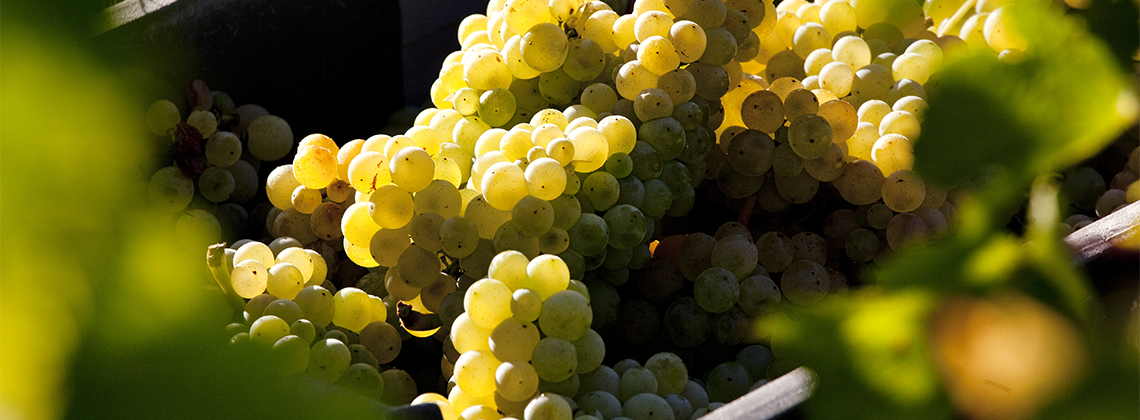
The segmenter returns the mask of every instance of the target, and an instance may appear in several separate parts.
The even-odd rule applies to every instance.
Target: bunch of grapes
[[[913,143],[919,140],[927,88],[934,89],[944,54],[980,47],[1015,62],[1026,54],[1024,40],[1009,26],[999,2],[836,0],[818,2],[754,0],[638,0],[624,16],[604,2],[577,0],[490,0],[486,14],[469,15],[458,27],[459,49],[446,58],[430,91],[432,103],[403,134],[380,134],[341,143],[319,133],[301,138],[291,162],[274,168],[264,183],[270,207],[261,216],[274,243],[238,242],[214,274],[242,306],[245,321],[230,325],[232,342],[266,350],[282,375],[305,372],[390,404],[436,404],[446,418],[698,418],[784,372],[754,322],[782,304],[811,305],[847,291],[851,268],[940,235],[955,217],[954,192],[927,186],[914,171]],[[225,203],[226,179],[204,184],[207,171],[239,165],[210,157],[226,151],[268,161],[285,158],[295,143],[287,124],[275,116],[241,117],[228,136],[210,125],[226,125],[225,106],[197,110],[183,124],[173,104],[156,103],[148,117],[152,129],[181,139],[208,138],[198,188]],[[411,375],[391,364],[412,336],[440,342],[439,391],[419,394]],[[193,190],[194,159],[179,159],[151,182],[157,205],[174,213],[188,207]],[[714,232],[687,231],[665,236],[663,220],[686,217],[706,195],[739,211],[740,221],[721,224]],[[1136,200],[1136,150],[1107,193],[1081,202],[1099,213]],[[1076,172],[1066,182],[1082,185],[1098,181]],[[642,352],[616,351],[611,335]],[[749,224],[749,217],[760,214],[768,221]]]
[[[211,248],[216,255],[210,266],[223,290],[243,306],[237,308],[243,321],[231,323],[226,329],[235,351],[261,358],[277,375],[286,376],[303,372],[326,382],[338,384],[366,396],[395,405],[409,403],[416,393],[410,375],[399,369],[380,369],[393,361],[400,353],[403,341],[395,304],[357,288],[347,287],[337,290],[328,281],[328,266],[319,252],[304,248],[293,238],[280,238],[267,245],[258,241],[242,240],[227,248]]]
[[[151,104],[145,116],[147,128],[154,136],[161,155],[168,156],[170,160],[159,165],[168,165],[154,171],[150,178],[148,193],[156,212],[175,216],[175,233],[183,242],[197,250],[218,240],[241,237],[251,216],[244,204],[254,199],[259,191],[258,169],[262,160],[272,161],[285,157],[294,142],[293,134],[288,124],[259,105],[247,104],[235,107],[233,100],[224,92],[210,90],[202,80],[193,80],[187,86],[187,101],[191,109],[184,120],[179,106],[170,100],[162,99]]]

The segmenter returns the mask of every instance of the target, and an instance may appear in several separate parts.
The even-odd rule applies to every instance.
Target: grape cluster
[[[149,132],[155,136],[160,153],[169,157],[169,165],[153,171],[148,186],[148,194],[156,212],[175,216],[175,233],[181,241],[194,249],[199,249],[218,240],[241,237],[251,216],[244,204],[254,199],[259,191],[258,169],[262,160],[270,161],[280,159],[286,155],[294,143],[293,134],[288,124],[280,117],[269,114],[265,108],[254,104],[236,105],[225,92],[210,90],[202,80],[193,80],[187,86],[187,100],[191,110],[184,120],[179,106],[170,100],[162,99],[150,104],[144,119]]]
[[[355,287],[336,288],[329,283],[327,263],[319,252],[302,247],[295,239],[283,237],[267,245],[259,241],[243,240],[224,250],[224,260],[212,267],[216,278],[244,303],[242,310],[243,321],[230,324],[226,329],[234,350],[262,358],[278,376],[286,376],[303,372],[326,382],[338,384],[369,397],[395,405],[409,403],[416,394],[414,383],[407,372],[395,368],[380,370],[399,356],[404,338],[399,330],[402,326],[396,314],[396,301],[386,300]]]

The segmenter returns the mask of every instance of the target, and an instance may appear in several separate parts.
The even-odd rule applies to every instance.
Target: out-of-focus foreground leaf
[[[946,62],[937,77],[937,85],[930,90],[929,108],[920,139],[915,142],[915,168],[927,183],[946,186],[958,184],[994,166],[1004,167],[1018,186],[1009,188],[1009,193],[1016,193],[1039,173],[1053,171],[1080,161],[1098,152],[1135,118],[1137,109],[1135,93],[1128,90],[1124,75],[1110,51],[1100,39],[1089,34],[1078,21],[1046,3],[1034,1],[1016,1],[1007,6],[1013,27],[1029,41],[1024,61],[1017,63],[1000,62],[993,54],[974,52]]]

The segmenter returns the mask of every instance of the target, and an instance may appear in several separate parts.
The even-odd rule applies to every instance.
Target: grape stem
[[[403,327],[407,330],[412,331],[429,331],[442,326],[442,320],[438,314],[426,314],[414,311],[411,305],[399,300],[397,303],[397,314]]]
[[[953,28],[957,23],[960,20],[967,14],[969,10],[974,8],[977,0],[966,0],[950,19],[944,20],[938,29],[937,34],[939,37],[944,36],[946,32]]]
[[[207,264],[211,271],[216,281],[223,292],[234,311],[234,319],[242,319],[245,305],[245,300],[236,294],[232,286],[230,274],[227,265],[225,253],[226,246],[225,242],[208,246],[207,254]]]

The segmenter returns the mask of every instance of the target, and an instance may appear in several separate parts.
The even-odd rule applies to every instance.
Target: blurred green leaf
[[[1017,64],[1001,62],[991,54],[975,52],[947,62],[940,71],[929,97],[930,108],[923,124],[923,135],[915,144],[915,168],[926,182],[938,185],[956,185],[995,165],[1005,167],[1015,182],[1007,187],[1007,194],[1015,194],[1037,174],[1073,164],[1098,152],[1135,117],[1136,99],[1133,93],[1125,94],[1124,78],[1108,47],[1082,28],[1079,21],[1049,5],[1031,1],[1019,1],[1006,6],[1015,26],[1029,41],[1024,61]]]
[[[832,297],[810,307],[786,305],[779,316],[773,316],[764,321],[762,328],[771,333],[774,353],[796,365],[806,366],[820,373],[817,385],[804,407],[811,418],[922,419],[952,418],[954,413],[939,384],[939,378],[926,344],[926,319],[935,302],[933,294],[917,290],[883,295],[873,289],[865,289],[846,298]]]

